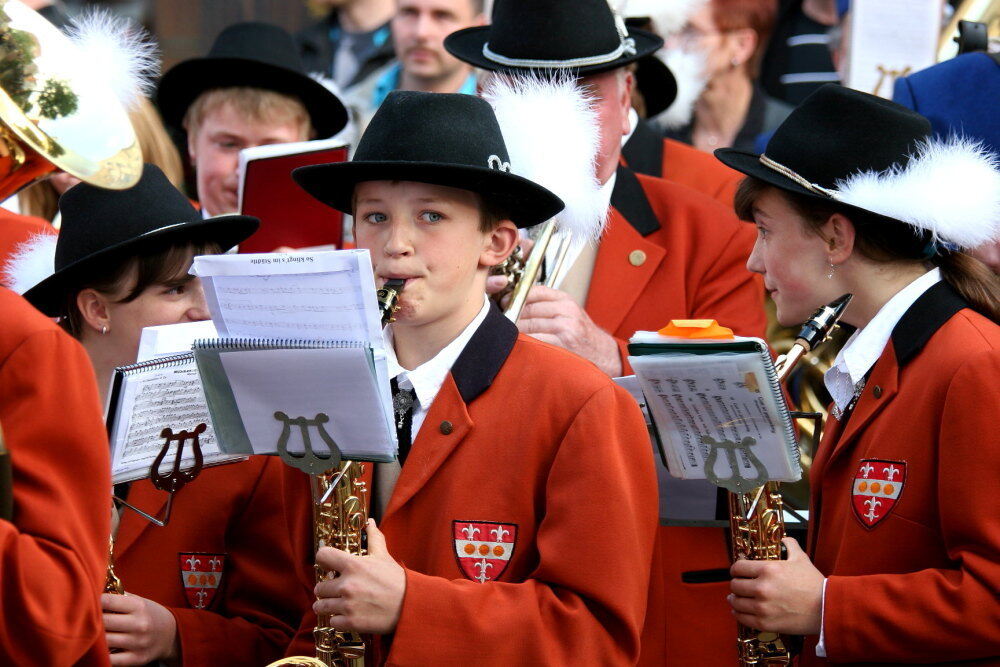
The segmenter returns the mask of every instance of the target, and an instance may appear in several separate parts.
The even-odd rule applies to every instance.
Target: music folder
[[[284,246],[298,249],[321,247],[343,247],[343,214],[323,204],[308,194],[295,183],[290,173],[298,167],[347,161],[349,149],[339,138],[325,140],[257,146],[240,151],[239,164],[239,209],[242,214],[260,218],[261,224],[257,232],[239,246],[239,253],[267,253]]]

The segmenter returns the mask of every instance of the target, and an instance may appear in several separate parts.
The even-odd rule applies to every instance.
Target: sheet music
[[[131,481],[148,477],[150,466],[165,443],[161,431],[168,426],[176,433],[182,430],[193,430],[199,423],[205,423],[208,429],[199,436],[205,466],[234,458],[219,451],[202,391],[197,368],[192,357],[189,362],[179,365],[136,372],[123,378],[122,394],[116,409],[117,414],[111,432],[113,482]],[[181,468],[190,468],[194,462],[190,441],[186,444]],[[173,466],[176,444],[161,463],[161,470],[166,471]]]
[[[718,355],[654,355],[630,357],[667,454],[671,475],[685,479],[706,479],[705,465],[712,448],[700,440],[705,435],[717,441],[727,440],[738,443],[748,436],[757,440],[751,451],[765,467],[768,479],[776,481],[796,481],[800,475],[795,451],[790,451],[780,408],[773,394],[759,354],[752,353]],[[751,479],[758,473],[748,453],[741,450],[736,452],[740,478]],[[731,477],[732,473],[724,450],[718,450],[714,471],[719,478]]]
[[[190,350],[194,341],[201,338],[213,338],[219,335],[211,319],[203,321],[147,327],[142,329],[137,357],[137,363],[160,357],[183,353]]]
[[[847,64],[846,85],[857,90],[891,98],[895,79],[915,72],[934,64],[942,17],[942,0],[852,0],[849,17],[850,25]]]
[[[376,349],[385,349],[377,311],[374,281],[368,250],[345,250],[341,251],[199,256],[195,258],[192,273],[202,278],[210,312],[222,338],[258,338],[363,342]]]

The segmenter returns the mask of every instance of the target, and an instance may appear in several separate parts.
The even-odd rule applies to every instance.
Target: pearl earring
[[[103,335],[107,334],[108,331],[108,327],[106,325],[102,325],[101,330],[101,334]]]

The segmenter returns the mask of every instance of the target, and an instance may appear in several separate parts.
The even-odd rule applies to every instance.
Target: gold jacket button
[[[628,256],[629,261],[632,265],[637,267],[643,265],[645,262],[647,257],[645,252],[637,249],[630,252]]]
[[[440,432],[445,435],[450,435],[453,431],[453,426],[451,422],[447,420],[441,422],[440,427]]]
[[[880,385],[875,385],[873,389],[873,394],[876,399],[881,398],[883,391]]]

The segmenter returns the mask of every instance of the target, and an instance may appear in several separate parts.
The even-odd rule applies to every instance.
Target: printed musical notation
[[[671,473],[685,479],[706,479],[706,466],[713,448],[705,439],[739,443],[748,437],[753,439],[755,453],[763,463],[772,479],[787,479],[793,476],[797,452],[787,436],[787,413],[779,397],[772,393],[759,354],[749,353],[710,357],[693,355],[679,356],[646,356],[630,358],[665,448]],[[755,463],[745,450],[737,450],[736,457],[740,471],[729,471],[725,461],[716,462],[716,476],[727,477],[735,472],[743,477],[757,474]]]
[[[369,254],[365,251],[338,251],[294,254],[227,255],[195,258],[194,272],[202,278],[207,302],[221,338],[286,338],[367,342],[377,349],[382,347],[380,326],[371,304],[374,303],[374,282]]]
[[[198,437],[206,465],[232,459],[219,450],[202,390],[197,368],[192,357],[191,362],[160,368],[151,368],[129,374],[125,377],[121,396],[116,407],[118,415],[111,433],[112,457],[112,475],[115,483],[148,477],[149,467],[164,445],[164,439],[160,433],[168,426],[176,431],[193,429],[200,423],[205,423],[208,429]],[[182,459],[181,469],[194,465],[191,449],[187,448]],[[174,457],[170,451],[161,465],[161,471],[173,465]]]

